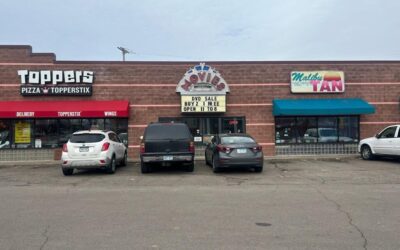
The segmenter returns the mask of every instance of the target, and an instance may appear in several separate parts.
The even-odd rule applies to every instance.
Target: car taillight
[[[140,146],[140,152],[141,154],[145,153],[145,143],[141,143]]]
[[[224,146],[220,144],[218,146],[217,144],[217,149],[219,152],[223,152],[229,154],[231,152],[231,148],[229,147]]]
[[[195,153],[195,149],[194,142],[190,142],[189,146],[189,150],[191,153]]]
[[[257,146],[252,148],[253,152],[258,152],[262,151],[262,146]]]
[[[68,149],[67,144],[63,144],[62,152],[63,151],[64,152],[68,152]]]
[[[101,151],[107,151],[109,149],[110,143],[106,142],[105,142],[102,147]]]

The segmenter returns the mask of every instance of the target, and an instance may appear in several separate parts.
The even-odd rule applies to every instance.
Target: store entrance
[[[245,117],[188,117],[160,117],[158,122],[181,122],[187,124],[194,138],[196,146],[196,151],[200,151],[208,143],[209,143],[214,135],[222,133],[245,133]]]

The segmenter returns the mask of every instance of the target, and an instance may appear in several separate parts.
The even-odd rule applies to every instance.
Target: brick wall
[[[55,61],[55,54],[49,53],[34,54],[30,46],[0,46],[0,100],[129,100],[131,105],[129,123],[129,157],[138,157],[139,136],[143,134],[144,126],[152,121],[157,121],[159,116],[181,116],[180,109],[180,97],[175,91],[176,86],[187,70],[200,62],[85,62]],[[225,116],[246,116],[247,132],[253,135],[263,146],[266,155],[273,155],[275,151],[274,138],[274,118],[272,114],[272,99],[277,98],[349,98],[353,97],[362,98],[376,107],[376,113],[372,115],[361,115],[361,138],[373,135],[384,127],[393,123],[400,123],[399,111],[400,81],[400,61],[384,61],[356,62],[206,62],[217,69],[230,87],[231,92],[227,96],[227,111]],[[95,72],[94,93],[92,97],[23,97],[19,95],[19,79],[16,71],[21,69],[36,70],[90,70]],[[346,91],[342,94],[290,94],[290,71],[306,71],[308,70],[340,70],[345,72]],[[170,105],[162,107],[156,105]]]

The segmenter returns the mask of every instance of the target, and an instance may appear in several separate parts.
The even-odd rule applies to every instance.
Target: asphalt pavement
[[[130,162],[128,166],[119,168],[115,174],[111,175],[98,171],[80,171],[68,178],[62,175],[59,165],[51,162],[43,164],[5,164],[0,166],[0,249],[400,249],[398,238],[400,231],[400,160],[363,161],[357,158],[328,158],[323,160],[315,159],[274,159],[265,161],[265,170],[260,174],[245,170],[226,171],[216,174],[200,160],[196,162],[194,173],[187,173],[177,167],[159,169],[154,173],[142,175],[137,162]]]

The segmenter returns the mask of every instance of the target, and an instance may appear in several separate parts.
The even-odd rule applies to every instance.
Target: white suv
[[[73,133],[67,143],[63,145],[62,156],[62,171],[64,175],[72,175],[75,168],[76,169],[88,169],[97,168],[104,169],[109,173],[114,173],[118,163],[123,166],[127,164],[127,148],[113,131],[90,130],[86,130],[84,131],[80,131]]]
[[[362,158],[366,160],[372,159],[376,156],[382,155],[383,156],[393,156],[400,157],[400,125],[392,125],[384,129],[374,137],[367,138],[360,141],[358,148]]]

